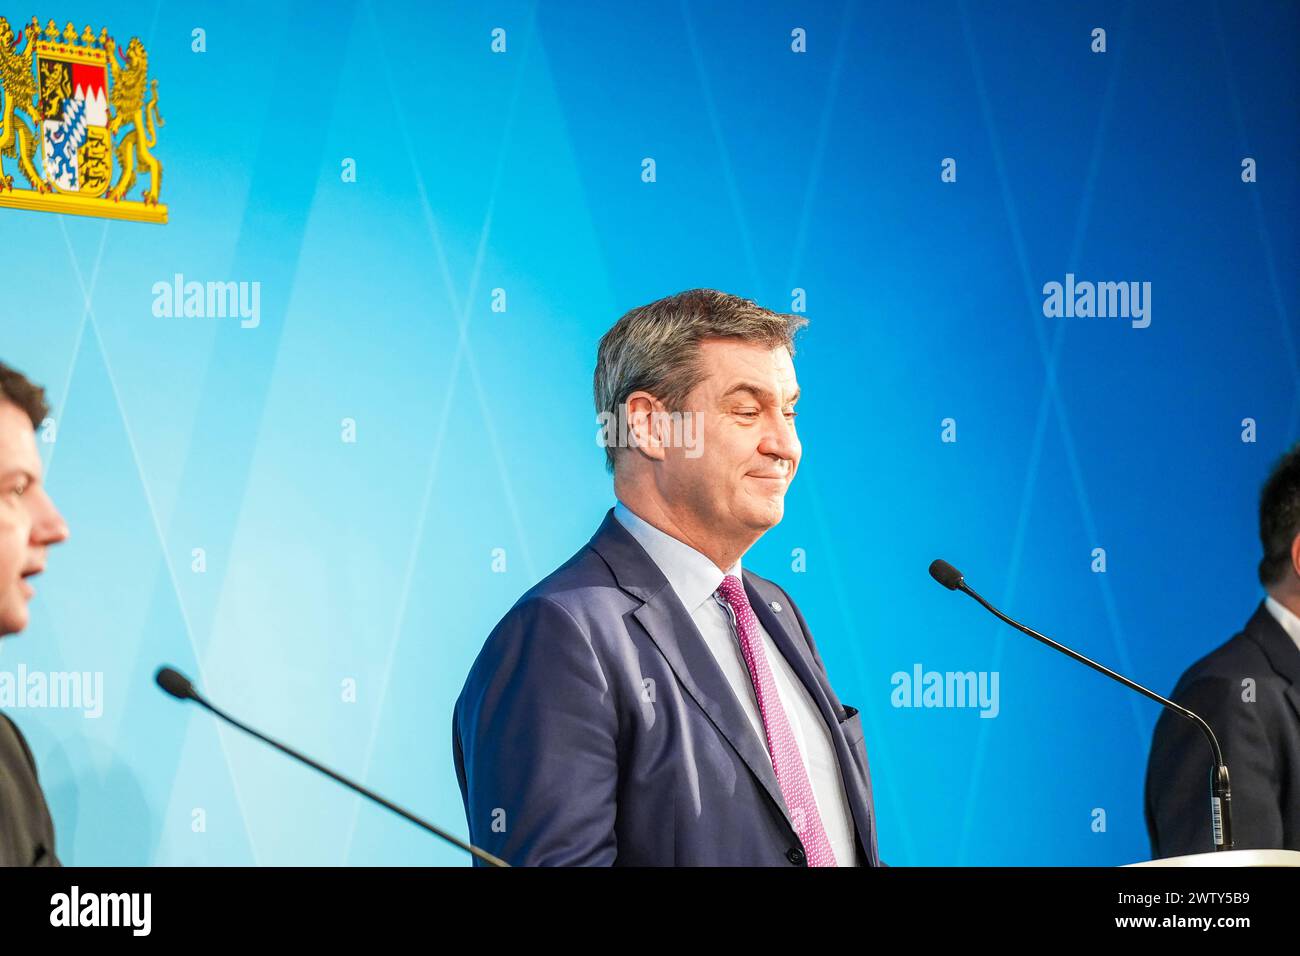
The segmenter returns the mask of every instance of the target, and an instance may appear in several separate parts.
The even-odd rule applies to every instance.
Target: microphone
[[[401,807],[308,757],[244,724],[215,707],[196,691],[191,681],[175,669],[165,666],[156,671],[155,680],[159,687],[168,694],[180,700],[192,700],[224,721],[333,779],[370,800],[401,816],[427,831],[494,866],[505,867],[510,866],[505,861],[440,829]]]
[[[947,589],[961,591],[970,596],[996,617],[1018,630],[1136,691],[1198,725],[1205,735],[1212,749],[1214,762],[1211,778],[1211,825],[1216,851],[1231,850],[1233,846],[1231,819],[1231,794],[1228,771],[1218,742],[1208,723],[1197,714],[1026,626],[1002,613],[966,584],[963,575],[949,563],[941,559],[935,559],[929,567],[930,575]]]

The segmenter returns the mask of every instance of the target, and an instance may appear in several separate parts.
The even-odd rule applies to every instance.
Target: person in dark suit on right
[[[1263,555],[1257,575],[1267,594],[1241,632],[1190,667],[1180,678],[1171,699],[1205,718],[1218,738],[1230,776],[1234,844],[1237,849],[1300,849],[1300,443],[1279,460],[1262,489],[1259,514]],[[1147,769],[1145,796],[1146,823],[1154,859],[1213,851],[1210,821],[1211,752],[1202,732],[1193,723],[1166,709],[1157,722]]]

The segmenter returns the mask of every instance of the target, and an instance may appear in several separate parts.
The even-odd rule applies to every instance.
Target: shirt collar
[[[1270,595],[1265,598],[1265,604],[1274,617],[1300,649],[1300,618]]]
[[[619,499],[614,508],[614,515],[642,546],[664,575],[688,612],[693,614],[720,586],[725,574],[705,555],[638,516]],[[741,579],[741,562],[739,558],[726,573]]]

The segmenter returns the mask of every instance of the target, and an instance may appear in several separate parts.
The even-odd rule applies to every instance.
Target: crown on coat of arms
[[[52,18],[42,30],[36,17],[16,35],[7,20],[0,16],[0,207],[54,212],[156,223],[167,222],[167,207],[159,202],[163,164],[153,155],[157,128],[164,124],[158,109],[157,82],[147,78],[148,56],[140,39],[132,38],[122,50],[104,28],[96,35],[88,25],[79,33],[70,21],[61,32]],[[135,200],[128,197],[143,174],[149,181]],[[30,188],[20,188],[13,172]]]

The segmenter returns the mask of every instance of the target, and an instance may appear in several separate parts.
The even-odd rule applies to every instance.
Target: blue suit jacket
[[[632,865],[777,866],[806,865],[804,850],[789,817],[768,753],[697,628],[660,569],[610,511],[588,544],[521,598],[492,631],[471,669],[452,714],[453,756],[472,842],[515,865]],[[838,701],[803,616],[783,589],[743,568],[743,583],[755,612],[808,691],[831,731],[856,829],[859,862],[879,866],[871,783],[860,713]]]

